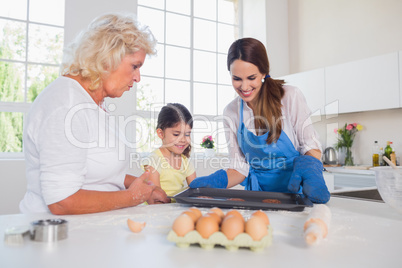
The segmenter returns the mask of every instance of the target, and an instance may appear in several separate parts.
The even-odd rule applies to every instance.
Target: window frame
[[[190,0],[190,14],[188,15],[172,11],[166,9],[166,1],[164,1],[164,9],[153,7],[138,3],[137,8],[137,16],[138,14],[138,7],[141,7],[164,12],[164,37],[162,41],[158,40],[158,45],[163,46],[163,61],[164,65],[163,76],[159,76],[144,74],[142,72],[141,77],[163,79],[163,103],[166,103],[166,80],[189,82],[190,86],[190,107],[187,107],[195,120],[201,118],[215,125],[215,131],[219,134],[219,125],[222,121],[223,117],[219,113],[218,88],[221,86],[233,86],[230,84],[224,84],[219,82],[218,75],[219,66],[218,55],[227,55],[227,53],[219,52],[219,39],[218,37],[219,33],[218,29],[219,25],[227,25],[235,27],[239,39],[242,35],[242,14],[243,0],[236,0],[238,8],[237,13],[237,24],[233,24],[224,22],[218,20],[218,1],[216,1],[216,20],[194,16],[194,0]],[[190,75],[189,80],[166,77],[166,46],[172,47],[190,49]],[[166,40],[167,28],[166,23],[167,13],[190,17],[190,47],[181,46],[167,43]],[[194,81],[194,51],[214,53],[216,58],[216,77],[215,82]],[[194,83],[212,85],[215,87],[215,102],[216,115],[211,115],[198,113],[194,113]],[[194,47],[194,20],[197,19],[215,23],[216,35],[215,51],[200,49]],[[135,106],[135,114],[147,120],[156,120],[159,113],[159,111],[140,110]],[[192,133],[192,144],[198,145],[201,141],[194,141],[194,130]],[[227,152],[223,152],[217,147],[217,155],[227,155]],[[215,138],[215,144],[222,144],[218,134]],[[200,151],[196,152],[193,148],[192,154],[199,155]],[[135,92],[135,98],[137,101],[137,89]],[[136,139],[136,133],[134,132],[134,139]]]
[[[30,0],[27,0],[27,18],[24,20],[0,16],[1,19],[12,20],[12,21],[25,22],[27,26],[26,35],[26,52],[25,61],[2,59],[2,61],[21,63],[25,65],[24,98],[24,102],[4,102],[0,101],[0,112],[19,112],[23,114],[23,125],[32,103],[27,102],[27,98],[28,90],[27,86],[28,76],[28,66],[32,64],[44,66],[60,67],[60,65],[56,64],[29,62],[27,56],[28,52],[29,32],[29,24],[33,24],[40,25],[63,28],[64,30],[64,47],[68,44],[74,29],[78,30],[76,20],[75,18],[72,24],[71,17],[83,14],[81,11],[72,12],[71,10],[67,10],[67,4],[65,1],[65,8],[64,12],[65,18],[65,22],[63,26],[30,21],[29,14],[29,4]],[[220,117],[219,112],[219,101],[216,102],[217,115],[212,115],[194,114],[194,96],[193,63],[191,60],[190,71],[191,78],[190,83],[191,88],[190,93],[190,111],[193,113],[194,117],[201,116],[215,123],[217,128],[219,128],[218,122]],[[223,24],[234,25],[237,27],[239,38],[242,37],[243,31],[243,0],[237,0],[237,4],[238,8],[237,12],[237,24],[231,24],[222,22],[218,22],[218,17],[214,22]],[[137,116],[149,119],[156,118],[158,113],[159,112],[139,110],[134,106],[132,112]],[[24,151],[22,147],[22,152],[0,152],[0,159],[20,159],[24,157]],[[193,1],[191,1],[191,31],[190,29],[191,39],[190,43],[193,43],[193,32],[194,18],[193,5]],[[129,11],[132,7],[134,12],[138,11],[138,7],[145,5],[141,5],[135,0],[135,2],[125,7],[130,6]],[[106,4],[104,7],[94,11],[92,14],[100,13],[109,12],[108,6]],[[218,86],[222,85],[217,78],[215,84],[216,88],[215,98],[218,99]],[[82,24],[87,24],[87,21],[92,19],[78,17]],[[134,90],[133,95],[135,102],[137,99],[137,91]],[[72,6],[79,4],[79,1],[74,1]],[[218,59],[216,62],[216,72],[218,72]],[[215,54],[223,54],[218,52],[218,47],[216,47]],[[175,14],[175,12],[167,11],[165,7],[164,12],[169,12]],[[125,2],[119,2],[124,8]],[[164,75],[163,80],[165,85],[166,76]],[[163,43],[165,50],[166,46],[165,39]],[[135,140],[136,133],[132,133]],[[192,44],[191,53],[193,53],[193,44]],[[232,86],[228,84],[223,84],[226,86]],[[198,143],[198,141],[193,141],[194,143]],[[218,30],[215,34],[218,35]],[[167,78],[171,80],[175,79]]]
[[[5,20],[18,22],[26,24],[25,41],[25,60],[6,59],[0,58],[0,61],[14,63],[23,64],[25,68],[23,86],[24,84],[24,100],[20,102],[16,102],[0,101],[0,112],[11,112],[22,113],[23,119],[23,126],[24,126],[26,117],[32,104],[27,101],[28,91],[28,80],[29,78],[28,73],[29,65],[44,66],[60,68],[61,62],[59,64],[53,63],[43,63],[31,61],[28,61],[29,45],[29,37],[30,25],[34,25],[45,26],[63,29],[63,35],[65,31],[65,25],[60,25],[31,21],[30,18],[30,0],[26,0],[27,2],[27,10],[26,19],[19,19],[8,17],[0,16],[0,19]],[[22,152],[0,152],[0,159],[20,159],[24,158],[24,149],[22,144]],[[64,49],[64,43],[63,46]]]

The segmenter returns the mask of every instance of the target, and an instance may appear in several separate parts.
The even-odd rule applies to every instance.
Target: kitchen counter
[[[375,172],[373,170],[367,169],[367,167],[366,166],[362,166],[360,169],[359,166],[346,167],[342,166],[343,167],[326,167],[326,170],[333,173],[351,174],[358,175],[371,175],[375,176]]]
[[[108,212],[85,215],[56,217],[50,214],[26,214],[0,215],[0,233],[4,234],[6,227],[26,225],[35,220],[54,218],[62,218],[68,220],[68,238],[54,243],[33,242],[27,239],[19,246],[11,246],[4,243],[0,243],[0,267],[109,267],[242,267],[378,267],[400,267],[402,256],[400,252],[402,245],[402,215],[385,203],[333,197],[328,204],[332,212],[333,218],[328,236],[320,245],[313,247],[306,247],[303,237],[303,226],[311,207],[302,212],[267,211],[273,230],[273,242],[260,253],[241,248],[236,251],[229,251],[222,247],[207,250],[195,245],[184,249],[167,240],[167,235],[175,218],[190,206],[179,204],[141,206]],[[128,218],[138,221],[144,221],[148,224],[140,234],[129,232],[126,222]],[[239,210],[247,218],[253,211],[248,210]],[[204,213],[208,208],[200,208]]]

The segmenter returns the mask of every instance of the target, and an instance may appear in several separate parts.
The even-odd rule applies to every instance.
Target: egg
[[[187,210],[190,211],[196,214],[197,216],[197,220],[202,216],[202,212],[197,208],[196,207],[192,207]]]
[[[214,233],[219,231],[219,225],[215,218],[210,215],[205,215],[201,217],[200,217],[197,222],[196,225],[196,229],[202,237],[206,239],[208,238]]]
[[[172,229],[178,236],[182,237],[186,235],[189,232],[194,230],[194,222],[192,218],[188,215],[186,214],[182,214],[178,216],[173,223],[172,228]]]
[[[221,227],[221,231],[229,240],[233,240],[238,234],[243,233],[245,228],[244,225],[244,221],[239,217],[234,215],[230,215],[225,217],[222,223]]]
[[[209,212],[211,212],[215,213],[223,219],[225,215],[223,211],[219,208],[218,207],[214,207],[210,209]]]
[[[198,220],[199,216],[193,211],[189,210],[187,211],[185,211],[181,214],[185,214],[191,217],[194,223]]]
[[[250,235],[253,240],[256,241],[260,241],[262,237],[263,237],[268,234],[268,231],[267,226],[264,221],[261,217],[253,216],[246,222],[245,227],[245,232]]]
[[[127,222],[127,224],[129,228],[132,232],[137,233],[141,232],[144,227],[145,227],[146,223],[144,222],[137,222],[130,219],[128,219]]]
[[[222,218],[217,214],[213,212],[209,212],[204,215],[206,216],[210,216],[214,218],[218,223],[218,225],[220,225],[222,221]]]
[[[263,222],[267,225],[271,224],[270,223],[268,216],[261,210],[259,210],[255,212],[251,215],[254,216],[255,216],[259,217],[265,221]]]
[[[225,216],[226,217],[227,217],[231,215],[238,217],[241,219],[242,219],[243,222],[245,222],[244,218],[240,212],[234,209],[233,209],[229,211],[228,211]]]

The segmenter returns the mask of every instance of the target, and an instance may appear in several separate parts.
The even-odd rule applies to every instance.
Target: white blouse
[[[124,189],[124,181],[128,170],[129,164],[124,138],[121,133],[116,131],[114,125],[109,123],[109,115],[105,111],[98,107],[90,96],[78,82],[66,77],[60,77],[46,87],[33,103],[24,127],[24,148],[26,163],[27,191],[23,199],[20,203],[20,209],[22,213],[49,212],[47,205],[55,203],[66,198],[81,189],[100,191],[116,191]]]
[[[313,149],[317,149],[321,151],[321,144],[318,135],[313,126],[310,118],[311,112],[302,93],[297,87],[286,85],[283,86],[285,93],[281,101],[282,105],[282,131],[284,131],[296,149],[303,155],[308,151]],[[229,146],[229,153],[230,161],[229,168],[234,169],[243,175],[248,176],[249,170],[249,166],[237,142],[237,132],[239,125],[240,117],[239,113],[241,98],[238,96],[225,107],[223,114],[226,139]],[[243,121],[247,129],[255,134],[254,114],[251,108],[244,102],[243,109]]]

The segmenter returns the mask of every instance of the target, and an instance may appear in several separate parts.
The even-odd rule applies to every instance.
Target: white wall
[[[265,12],[265,6],[266,8],[265,0],[255,0],[251,1],[243,0],[241,22],[243,24],[242,33],[243,37],[252,37],[259,40],[265,44],[267,31],[266,28],[267,26]],[[253,14],[253,18],[254,19],[250,20],[250,14]]]
[[[268,56],[270,64],[270,73],[272,77],[277,77],[289,74],[290,70],[289,47],[289,37],[288,30],[289,26],[288,21],[288,0],[265,0],[266,4],[265,14],[267,26],[266,43]]]
[[[96,0],[98,1],[90,0],[83,1],[81,0],[66,0],[65,3],[65,36],[64,40],[65,44],[70,43],[78,33],[86,27],[92,20],[98,16],[106,13],[115,12],[125,12],[136,13],[137,7],[137,0],[112,0],[114,1],[106,0]]]
[[[363,126],[363,130],[357,133],[354,143],[353,148],[355,164],[366,165],[371,165],[372,161],[372,146],[375,140],[377,140],[380,147],[385,147],[388,140],[393,142],[393,147],[396,151],[396,155],[402,159],[402,109],[392,109],[388,110],[381,110],[366,112],[343,114],[337,116],[337,117],[329,119],[322,117],[322,121],[314,124],[316,129],[318,132],[324,148],[328,146],[334,146],[334,140],[330,140],[327,144],[327,132],[330,137],[334,129],[334,125],[341,127],[346,123],[358,123]]]
[[[290,64],[290,73],[294,73],[323,67],[389,53],[397,51],[402,49],[402,36],[401,32],[402,20],[402,1],[397,0],[288,0],[289,10],[289,42]]]
[[[394,0],[288,0],[289,14],[289,45],[290,73],[295,73],[385,54],[402,50],[402,36],[401,32],[402,20],[402,1]],[[324,146],[333,146],[333,139],[327,140],[333,130],[332,124],[342,126],[346,123],[358,122],[364,126],[363,131],[358,133],[355,142],[355,159],[358,164],[371,164],[371,146],[376,139],[382,147],[388,140],[393,141],[397,156],[402,157],[402,109],[391,110],[344,114],[331,119],[321,118],[315,124]]]
[[[242,37],[251,37],[259,40],[265,45],[270,63],[270,75],[273,77],[277,77],[289,74],[289,49],[288,26],[288,4],[287,0],[243,0],[242,28]]]
[[[19,203],[22,199],[26,191],[25,166],[25,161],[22,159],[17,160],[13,159],[14,160],[0,160],[0,214],[10,214],[19,213]]]

